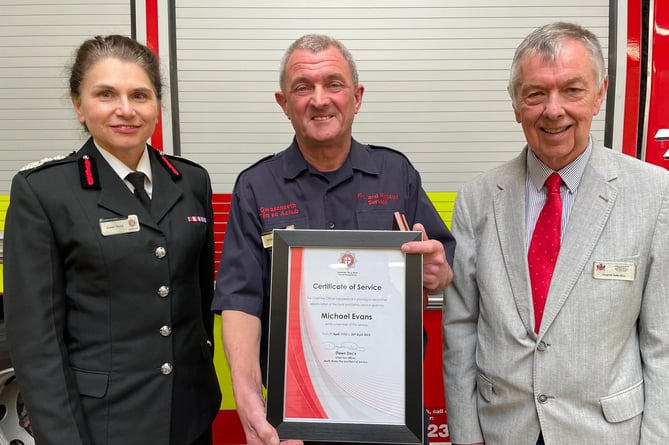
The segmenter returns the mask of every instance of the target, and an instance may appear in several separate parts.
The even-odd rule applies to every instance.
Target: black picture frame
[[[355,231],[333,230],[297,230],[282,229],[273,231],[272,264],[268,351],[267,419],[277,430],[281,439],[296,439],[310,441],[356,443],[422,444],[424,436],[423,379],[423,340],[422,255],[404,254],[405,264],[405,327],[405,371],[404,423],[391,425],[374,423],[346,423],[321,420],[296,421],[284,417],[286,375],[288,290],[290,275],[289,255],[292,247],[324,247],[359,250],[374,249],[399,249],[404,242],[422,240],[422,232],[408,231]]]

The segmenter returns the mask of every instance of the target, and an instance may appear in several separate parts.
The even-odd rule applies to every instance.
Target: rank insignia
[[[81,184],[83,188],[94,189],[100,189],[99,179],[96,165],[95,158],[91,157],[88,155],[84,155],[78,160],[79,172],[80,176]]]
[[[165,168],[172,178],[174,180],[181,178],[181,174],[176,168],[162,152],[158,156],[161,165]]]

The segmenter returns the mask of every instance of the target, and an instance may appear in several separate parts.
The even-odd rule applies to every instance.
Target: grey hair
[[[327,35],[313,34],[307,34],[294,41],[288,48],[284,54],[280,66],[280,84],[282,91],[284,86],[286,67],[288,61],[292,54],[297,50],[307,50],[313,53],[318,53],[332,47],[337,48],[343,56],[349,66],[353,79],[354,87],[357,87],[359,83],[359,78],[356,64],[352,55],[343,43],[336,39]]]
[[[602,87],[606,74],[605,62],[599,40],[595,34],[579,25],[566,22],[555,22],[538,28],[528,35],[516,49],[510,71],[510,81],[507,88],[515,109],[517,101],[517,90],[519,86],[519,79],[520,65],[526,56],[539,56],[545,61],[555,61],[558,57],[565,41],[578,41],[585,47],[591,58],[598,90]]]

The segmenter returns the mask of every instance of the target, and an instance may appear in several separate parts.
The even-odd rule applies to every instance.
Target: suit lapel
[[[149,148],[151,163],[153,182],[153,192],[151,208],[151,215],[156,222],[160,222],[180,198],[184,191],[177,185],[171,175],[159,163],[157,150]]]
[[[159,164],[157,150],[149,148],[152,172],[153,190],[151,208],[150,213],[137,201],[122,180],[98,152],[91,138],[78,153],[79,157],[87,156],[95,161],[97,173],[96,180],[100,189],[98,201],[99,205],[121,216],[136,214],[141,224],[156,230],[160,231],[159,223],[179,199],[183,192],[174,182],[168,172]]]
[[[552,281],[548,296],[540,330],[540,336],[548,329],[569,296],[579,277],[588,266],[588,262],[609,218],[617,196],[618,191],[611,181],[618,177],[614,167],[610,165],[602,166],[603,157],[601,152],[602,148],[594,146],[591,158],[582,178],[574,205],[562,242],[554,273],[560,279]]]
[[[98,205],[121,216],[125,216],[133,214],[137,214],[142,224],[151,218],[148,213],[139,202],[135,200],[130,191],[123,181],[106,161],[96,148],[92,138],[89,139],[77,154],[79,169],[88,169],[81,160],[89,160],[91,166],[83,176],[91,176],[90,184],[81,185],[82,187],[96,191],[99,190],[97,201]]]
[[[509,166],[505,176],[501,177],[498,186],[498,191],[493,199],[493,210],[504,263],[510,283],[512,293],[520,318],[528,333],[533,333],[532,323],[533,313],[531,295],[527,270],[527,262],[525,252],[525,207],[526,149]]]

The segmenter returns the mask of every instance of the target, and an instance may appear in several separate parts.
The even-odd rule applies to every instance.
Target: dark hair
[[[284,84],[286,67],[288,60],[295,51],[299,49],[303,50],[307,50],[313,53],[318,53],[332,47],[337,48],[343,56],[349,67],[352,75],[354,87],[357,87],[359,83],[358,73],[354,59],[350,52],[343,43],[332,37],[326,35],[314,34],[308,34],[301,37],[292,43],[286,51],[282,59],[280,67],[280,85],[283,90]]]
[[[590,55],[598,90],[602,86],[606,76],[606,69],[601,47],[598,39],[595,34],[579,25],[566,22],[555,22],[536,29],[526,37],[516,50],[511,67],[510,81],[507,87],[515,109],[517,100],[517,89],[519,85],[519,75],[520,65],[526,56],[539,56],[546,61],[555,61],[559,55],[565,41],[576,41],[581,43]]]
[[[153,51],[131,38],[120,35],[110,35],[106,36],[97,36],[82,43],[76,53],[75,60],[70,69],[69,85],[71,98],[79,98],[81,85],[88,71],[100,60],[106,58],[115,58],[120,60],[134,63],[143,68],[150,80],[155,90],[156,97],[160,101],[162,97],[162,84],[159,60]]]

